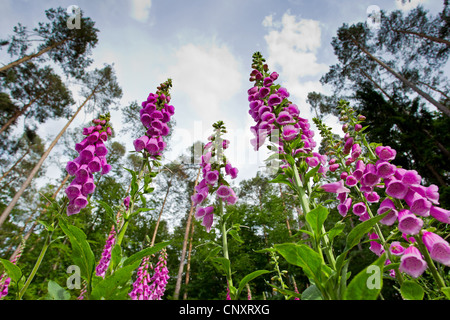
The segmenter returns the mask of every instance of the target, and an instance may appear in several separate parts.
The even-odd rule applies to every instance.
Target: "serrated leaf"
[[[147,248],[140,251],[134,254],[125,260],[123,264],[124,267],[133,263],[136,261],[140,261],[143,257],[148,256],[154,254],[158,252],[162,249],[167,246],[172,242],[170,241],[166,241],[168,242],[163,242],[156,244],[152,247]]]
[[[5,269],[6,273],[13,281],[17,283],[20,279],[22,276],[22,272],[20,268],[8,260],[6,259],[0,259],[0,261],[3,265]]]
[[[382,288],[383,282],[382,272],[383,268],[386,258],[386,254],[384,252],[374,263],[367,267],[359,273],[352,279],[345,292],[344,297],[345,300],[376,300]]]
[[[57,283],[49,279],[48,284],[48,289],[47,300],[69,300],[71,296],[69,292],[68,292]]]
[[[413,281],[409,280],[405,280],[402,284],[400,290],[403,299],[408,300],[423,300],[424,295],[424,291],[422,287],[420,285]]]
[[[247,283],[261,275],[265,274],[270,273],[270,271],[264,270],[257,270],[247,275],[240,281],[236,297],[237,300],[241,292]]]

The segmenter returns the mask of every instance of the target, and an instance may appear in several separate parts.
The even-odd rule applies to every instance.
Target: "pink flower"
[[[424,232],[422,239],[426,247],[429,252],[432,259],[447,266],[450,266],[450,246],[448,242],[438,235],[432,232]]]
[[[290,141],[294,139],[298,136],[299,132],[299,129],[295,128],[293,125],[287,125],[283,127],[282,132],[282,136],[284,140],[289,141]]]
[[[375,241],[370,241],[370,245],[371,244],[369,249],[378,256],[381,256],[385,251],[383,247],[379,242]],[[379,237],[375,232],[369,234],[369,239],[371,240],[375,240],[379,239]]]
[[[431,216],[432,216],[437,220],[444,223],[450,224],[450,211],[439,207],[431,206],[430,211]]]
[[[424,261],[420,252],[416,247],[410,245],[404,252],[402,256],[400,265],[399,270],[406,273],[412,277],[417,278],[425,271],[427,267],[427,263]]]
[[[405,249],[401,244],[399,241],[395,241],[391,243],[390,250],[391,254],[398,256],[400,256],[404,253]]]
[[[344,184],[343,180],[339,180],[339,181],[327,184],[322,185],[321,187],[325,192],[334,193],[349,193],[350,191],[349,189],[344,186]]]
[[[395,150],[388,146],[379,146],[375,148],[375,153],[379,158],[379,159],[387,161],[391,161],[391,160],[395,159],[396,154],[396,150]]]
[[[358,216],[361,216],[367,212],[367,209],[365,204],[363,203],[365,202],[359,202],[353,205],[353,213]]]
[[[409,235],[414,235],[418,234],[421,229],[423,225],[423,220],[422,220],[413,214],[408,210],[407,209],[403,209],[399,211],[398,216],[398,227],[399,231]]]
[[[402,182],[398,180],[394,179],[387,184],[386,193],[388,195],[394,198],[399,199],[403,199],[406,195],[408,191],[408,187]]]
[[[206,181],[209,185],[213,185],[218,181],[219,177],[219,172],[216,170],[208,172],[207,172],[205,177]]]

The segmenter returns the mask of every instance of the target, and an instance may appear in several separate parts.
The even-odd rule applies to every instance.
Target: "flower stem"
[[[223,257],[229,261],[229,266],[227,271],[226,272],[227,281],[230,288],[234,285],[233,284],[231,274],[231,263],[229,257],[228,247],[227,236],[226,222],[224,218],[223,205],[223,201],[219,197],[219,211],[222,237],[222,241]]]
[[[415,235],[414,237],[418,243],[419,249],[423,255],[431,273],[437,284],[439,289],[440,289],[446,286],[444,280],[439,273],[429,253],[422,240],[422,231],[421,230],[420,235]]]

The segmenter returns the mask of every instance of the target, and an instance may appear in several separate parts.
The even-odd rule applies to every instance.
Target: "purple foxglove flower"
[[[76,182],[82,184],[86,182],[89,177],[90,172],[88,166],[89,165],[84,164],[80,166],[79,171],[78,169],[75,175],[76,179],[75,177]]]
[[[67,171],[69,175],[74,176],[78,170],[81,164],[81,159],[79,156],[77,159],[76,157],[73,161],[69,161],[66,166],[66,171]]]
[[[224,199],[230,196],[231,194],[230,188],[228,186],[222,185],[218,188],[217,193],[217,194],[220,198]]]
[[[191,196],[191,200],[194,206],[198,206],[197,205],[202,203],[205,199],[207,195],[208,194],[202,193],[197,193]]]
[[[65,189],[65,192],[69,200],[73,200],[79,196],[81,195],[82,186],[79,183],[78,185],[74,179],[71,184]]]
[[[439,188],[435,185],[433,184],[426,188],[425,195],[428,199],[430,201],[434,204],[439,204]]]
[[[124,199],[123,203],[125,207],[125,208],[128,212],[129,209],[130,203],[131,198],[130,200],[130,196],[128,196]]]
[[[96,126],[90,126],[92,127],[83,128],[83,135],[89,135],[94,131],[95,127]]]
[[[395,159],[396,154],[396,150],[395,150],[388,146],[379,146],[375,148],[375,153],[379,158],[379,159],[387,161],[391,161],[391,160]]]
[[[305,161],[308,165],[308,166],[313,168],[317,166],[319,164],[319,160],[318,158],[313,156],[314,157],[306,157]]]
[[[91,144],[93,144],[98,141],[100,134],[98,131],[95,131],[91,133],[87,138],[88,142]]]
[[[404,199],[410,208],[410,212],[426,217],[430,215],[431,203],[431,202],[427,200],[427,199],[416,192],[415,191],[409,190],[406,195]]]
[[[232,205],[236,203],[238,198],[237,197],[233,189],[230,188],[230,191],[231,195],[226,198],[226,200],[228,205]]]
[[[150,154],[154,155],[159,152],[160,149],[159,146],[157,139],[153,138],[150,138],[145,148]]]
[[[219,172],[216,170],[215,170],[207,173],[205,177],[206,180],[209,185],[214,185],[218,180],[219,176]]]
[[[395,165],[393,165],[386,161],[379,161],[381,162],[377,162],[376,167],[377,172],[375,173],[381,178],[388,178],[394,175],[396,169]]]
[[[351,156],[353,159],[357,159],[361,154],[362,150],[360,145],[356,143],[352,147],[352,151]]]
[[[427,265],[422,256],[419,250],[413,246],[409,246],[404,252],[401,258],[401,262],[400,264],[399,271],[404,272],[414,278],[418,278],[426,269]]]
[[[356,124],[354,128],[355,131],[358,132],[362,129],[362,125],[360,124]]]
[[[213,222],[214,215],[213,212],[208,213],[207,211],[203,217],[203,219],[201,225],[202,225],[207,229],[205,230],[209,233],[211,229]]]
[[[96,143],[95,144],[95,154],[98,156],[106,156],[108,152],[108,151],[104,143],[101,140]]]
[[[267,97],[267,96],[270,92],[270,88],[266,87],[262,87],[259,91],[259,97],[262,99],[266,97]]]
[[[353,205],[353,213],[358,216],[361,216],[367,212],[367,210],[366,206],[364,202],[359,202]]]
[[[371,172],[368,172],[364,174],[363,175],[361,178],[361,184],[368,187],[372,187],[380,183],[380,178],[375,174]]]
[[[419,233],[423,225],[423,220],[419,218],[408,210],[407,209],[403,209],[399,211],[398,216],[398,228],[400,232],[410,235],[415,235]]]
[[[82,161],[87,162],[91,161],[94,158],[95,154],[95,146],[93,145],[87,145],[80,153],[80,154]]]
[[[91,173],[98,172],[100,172],[102,169],[102,165],[101,161],[99,157],[95,157],[88,163],[88,167]]]
[[[283,126],[286,125],[290,124],[294,122],[293,118],[289,112],[285,111],[281,111],[278,116],[276,120],[278,124]]]
[[[154,120],[158,120],[163,118],[163,115],[161,111],[157,110],[155,110],[151,115],[151,116]]]
[[[152,118],[148,113],[143,113],[140,118],[141,121],[143,125],[147,128],[149,128],[151,124]]]
[[[270,95],[267,102],[269,107],[270,105],[271,107],[279,105],[282,101],[281,97],[276,94],[271,94],[273,95]]]
[[[382,214],[389,210],[391,210],[389,214],[380,221],[382,224],[389,225],[393,225],[397,219],[398,215],[398,211],[396,210],[395,205],[392,201],[391,199],[387,198],[381,202],[380,206],[377,211],[377,214]]]
[[[432,232],[424,232],[422,238],[423,242],[430,254],[430,257],[434,260],[447,266],[450,266],[450,246],[448,242],[438,235]]]
[[[444,223],[450,224],[450,211],[439,207],[433,206],[431,206],[430,211],[431,216],[437,220]]]
[[[273,72],[270,74],[270,78],[274,81],[278,79],[279,75],[277,72]]]
[[[402,178],[402,182],[407,185],[420,184],[421,182],[421,177],[416,170],[408,170],[403,174]]]
[[[111,254],[113,247],[115,244],[115,239],[116,233],[113,226],[108,237],[104,247],[104,249],[102,253],[102,256],[96,268],[96,275],[104,278],[105,276],[111,260]]]
[[[322,185],[321,187],[325,192],[334,193],[341,193],[345,192],[349,194],[350,190],[344,186],[344,184],[343,180],[339,180],[339,181],[327,184]]]
[[[272,78],[268,77],[267,77],[263,80],[263,84],[265,87],[269,87],[272,86],[274,80]]]
[[[260,117],[261,120],[270,124],[272,124],[276,120],[275,116],[272,112],[268,111],[265,111]]]
[[[387,195],[397,199],[403,199],[406,195],[408,191],[408,187],[402,182],[398,180],[394,179],[392,179],[387,185],[387,187],[385,191]]]
[[[135,149],[135,151],[139,152],[143,150],[146,147],[149,140],[149,137],[145,135],[141,137],[133,141],[135,142],[133,142]]]
[[[299,130],[293,126],[291,125],[287,125],[283,127],[282,132],[282,136],[284,140],[289,141],[293,140],[294,139],[298,136],[299,132]]]
[[[370,246],[369,248],[372,252],[378,256],[381,256],[385,251],[383,247],[379,242],[375,241],[370,241]],[[375,232],[369,234],[369,239],[371,240],[375,240],[379,239],[379,237]]]
[[[349,137],[345,142],[343,149],[343,153],[345,154],[349,154],[352,147],[354,141],[352,137]]]
[[[395,241],[393,242],[392,242],[390,247],[389,249],[391,254],[398,256],[402,256],[405,250],[405,249],[401,244],[399,241]]]
[[[351,206],[352,202],[352,197],[351,199],[350,197],[346,199],[341,203],[337,206],[338,211],[340,215],[344,217],[347,215],[348,211]],[[346,193],[341,193],[344,194],[346,195]]]
[[[348,175],[345,180],[345,184],[350,187],[351,187],[355,186],[358,182],[358,180],[352,175]]]
[[[371,192],[365,192],[364,195],[366,199],[369,203],[377,203],[379,201],[380,197],[377,192],[373,191]]]
[[[95,193],[94,192],[96,187],[94,182],[93,178],[88,178],[88,180],[83,184],[82,189],[82,193],[85,197],[86,196],[89,194]]]
[[[81,210],[81,208],[73,203],[73,199],[72,201],[70,201],[67,207],[67,215],[70,216],[74,214],[78,214]]]
[[[332,172],[334,172],[338,169],[340,165],[336,163],[334,164],[333,164],[329,166],[329,170]]]
[[[106,164],[102,166],[102,170],[101,174],[103,175],[107,174],[111,171],[112,167],[110,164]]]
[[[298,109],[297,105],[293,104],[289,104],[289,105],[286,110],[288,112],[294,117],[297,117],[300,113],[299,109]]]
[[[286,88],[280,87],[277,91],[277,93],[282,99],[287,98],[290,96],[290,95]]]
[[[87,197],[82,194],[73,200],[73,203],[78,207],[82,209],[86,207],[88,203]]]

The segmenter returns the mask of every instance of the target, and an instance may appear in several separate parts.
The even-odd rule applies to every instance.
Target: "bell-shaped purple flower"
[[[399,271],[404,272],[414,278],[418,278],[427,268],[427,264],[424,260],[419,250],[413,246],[409,246],[404,252],[401,258],[401,262],[399,267]]]

